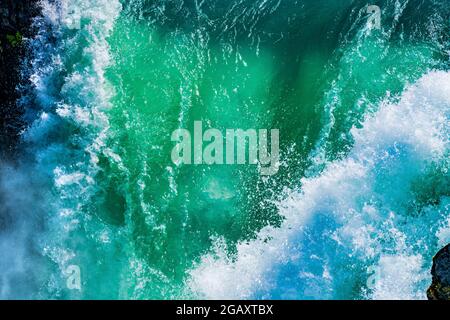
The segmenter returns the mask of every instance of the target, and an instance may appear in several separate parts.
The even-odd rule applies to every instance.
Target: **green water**
[[[109,142],[120,160],[103,157],[100,162],[101,171],[96,177],[100,190],[95,198],[93,207],[102,221],[120,229],[126,240],[118,246],[132,257],[127,263],[118,253],[119,267],[129,269],[127,277],[135,284],[119,289],[113,280],[107,282],[124,297],[149,298],[167,298],[181,296],[186,273],[201,256],[210,250],[214,239],[223,237],[233,253],[233,244],[253,237],[258,230],[267,225],[279,225],[282,221],[272,201],[283,198],[286,188],[300,188],[300,178],[307,174],[317,174],[326,162],[344,156],[351,143],[350,128],[360,123],[366,113],[376,111],[377,104],[389,91],[393,96],[401,92],[406,83],[412,82],[440,62],[434,43],[422,39],[406,40],[376,31],[368,35],[345,22],[349,13],[359,7],[346,1],[292,3],[283,5],[271,15],[263,15],[256,21],[247,16],[232,26],[227,25],[232,19],[221,15],[232,5],[218,2],[196,12],[188,1],[178,11],[168,3],[163,16],[158,16],[156,4],[134,1],[125,3],[112,35],[108,40],[114,63],[107,71],[107,76],[114,89],[113,107],[108,113],[110,123]],[[281,133],[282,166],[276,177],[262,178],[252,166],[175,166],[170,159],[172,145],[170,134],[179,127],[193,130],[193,123],[198,119],[211,128],[279,128]],[[107,265],[108,279],[117,272],[115,258],[101,257]],[[320,150],[320,164],[312,167],[312,150]],[[99,297],[98,288],[93,289],[92,297]],[[399,23],[387,18],[393,26]],[[245,2],[249,8],[257,5]]]
[[[32,41],[31,97],[24,98],[30,125],[23,135],[23,166],[1,180],[13,181],[1,190],[12,198],[19,218],[27,221],[17,234],[32,234],[19,240],[0,235],[0,244],[7,248],[10,241],[33,249],[14,252],[4,250],[15,264],[5,270],[33,269],[18,290],[1,289],[0,297],[75,299],[163,299],[203,297],[301,299],[358,299],[384,297],[397,287],[403,290],[395,298],[423,298],[428,279],[429,261],[446,237],[448,210],[448,86],[450,9],[447,1],[393,0],[374,1],[381,9],[381,30],[367,28],[367,2],[356,0],[215,0],[207,1],[185,0],[72,0],[79,13],[80,29],[75,28],[46,1],[38,37]],[[204,129],[280,129],[280,170],[273,176],[262,176],[254,165],[175,165],[172,161],[172,133],[179,128],[194,131],[194,121],[202,121]],[[404,270],[405,287],[384,279],[391,287],[372,290],[367,283],[372,266],[381,266],[388,271]],[[81,267],[81,287],[75,291],[67,288],[65,268],[75,265]],[[428,119],[415,104],[430,108]],[[392,119],[386,116],[385,104],[392,108]],[[406,121],[417,131],[396,123]],[[410,117],[413,106],[418,118]]]

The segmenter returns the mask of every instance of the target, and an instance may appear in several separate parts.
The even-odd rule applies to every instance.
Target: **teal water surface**
[[[1,296],[67,299],[105,299],[252,298],[261,299],[423,299],[430,280],[429,270],[433,254],[450,240],[448,153],[450,93],[449,54],[450,8],[447,1],[396,0],[374,1],[381,9],[381,30],[368,25],[367,1],[260,0],[166,1],[73,0],[69,11],[62,2],[43,1],[43,17],[35,21],[41,33],[31,41],[31,69],[26,70],[33,84],[24,100],[29,127],[23,134],[23,154],[19,167],[3,175],[16,177],[3,187],[7,193],[26,194],[19,207],[29,222],[20,225],[20,253],[10,253],[14,258],[6,277],[0,282]],[[280,129],[280,169],[274,176],[262,176],[255,165],[175,165],[171,159],[173,131],[182,127],[193,132],[194,121],[202,121],[206,129]],[[76,266],[80,271],[80,289],[67,288],[67,267]],[[12,277],[25,282],[18,290],[11,287]],[[4,235],[5,248],[13,239]]]

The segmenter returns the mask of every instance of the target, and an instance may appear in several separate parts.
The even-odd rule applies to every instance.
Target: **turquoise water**
[[[449,40],[450,8],[447,1],[374,1],[381,9],[381,30],[369,27],[366,1],[215,0],[211,1],[75,0],[67,2],[43,1],[43,16],[35,20],[39,35],[30,41],[30,67],[23,72],[33,83],[21,99],[29,126],[22,136],[22,151],[17,165],[2,169],[5,206],[16,218],[0,237],[6,263],[1,264],[0,297],[12,298],[101,299],[248,298],[263,299],[423,299],[431,278],[429,271],[433,254],[450,240],[448,155],[450,95]],[[173,130],[184,128],[193,132],[194,121],[202,121],[205,127],[220,129],[280,129],[280,168],[274,176],[262,176],[255,165],[175,165],[171,159]],[[80,269],[79,289],[68,286],[67,269],[74,266]]]

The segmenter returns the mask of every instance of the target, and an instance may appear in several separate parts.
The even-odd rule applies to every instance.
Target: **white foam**
[[[435,71],[425,75],[413,85],[406,89],[398,104],[383,103],[376,114],[366,119],[362,129],[353,129],[354,147],[346,159],[330,164],[319,177],[302,179],[301,192],[294,192],[278,205],[280,212],[286,219],[281,228],[266,227],[258,233],[258,239],[238,244],[236,256],[231,257],[226,254],[223,242],[218,241],[212,253],[203,256],[200,263],[191,271],[186,285],[200,297],[217,299],[224,298],[284,297],[292,291],[295,298],[332,298],[343,297],[338,288],[350,288],[358,283],[357,271],[365,273],[367,266],[378,265],[382,274],[366,295],[370,298],[391,298],[396,299],[425,298],[424,283],[429,265],[424,263],[422,256],[429,251],[436,238],[431,230],[439,224],[438,217],[432,213],[419,217],[406,217],[405,201],[410,198],[411,183],[419,176],[431,161],[440,161],[448,149],[450,97],[450,73]],[[360,285],[360,293],[348,292],[346,297],[363,296],[365,284]],[[415,245],[423,242],[423,248],[418,250]]]
[[[81,209],[84,201],[88,201],[94,190],[93,178],[98,169],[97,164],[99,154],[114,155],[105,142],[109,126],[108,119],[104,112],[111,107],[110,101],[113,92],[105,77],[105,70],[111,63],[107,39],[113,30],[114,23],[121,10],[120,0],[68,0],[52,1],[40,0],[42,15],[34,20],[39,33],[30,43],[33,53],[31,63],[32,67],[29,75],[32,85],[32,103],[24,99],[29,128],[23,132],[23,139],[28,148],[27,160],[20,170],[23,175],[34,172],[24,184],[20,193],[42,194],[39,199],[45,210],[29,202],[29,208],[39,212],[40,221],[45,221],[45,235],[33,233],[36,249],[55,263],[61,272],[74,259],[86,254],[73,246],[74,231],[78,232],[77,240],[81,242],[80,230],[89,228],[86,224],[87,219]],[[58,286],[64,286],[64,274],[56,272],[47,276],[48,286],[42,289],[46,297],[59,291]],[[37,181],[46,188],[42,190],[33,190],[32,184]],[[106,227],[98,228],[102,234],[102,239],[106,241],[108,233]],[[113,161],[121,161],[116,156]]]
[[[429,271],[425,271],[423,267],[424,263],[423,259],[421,255],[404,255],[400,254],[398,255],[388,256],[384,255],[380,257],[378,265],[380,272],[379,277],[374,284],[373,293],[372,298],[378,300],[415,299],[423,299],[425,292],[417,290],[415,284],[427,278]]]
[[[436,233],[436,237],[438,238],[438,243],[440,247],[443,247],[450,243],[450,198],[446,198],[442,203],[441,206],[441,210],[447,218],[444,220],[439,228]]]

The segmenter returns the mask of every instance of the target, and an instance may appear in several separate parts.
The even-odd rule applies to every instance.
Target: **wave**
[[[361,129],[353,128],[354,145],[347,158],[329,164],[320,176],[303,179],[301,191],[292,193],[288,198],[278,203],[278,207],[285,220],[281,228],[265,227],[258,235],[257,239],[239,244],[235,255],[228,255],[224,242],[218,239],[214,251],[202,257],[200,263],[191,271],[187,286],[200,297],[216,299],[221,298],[316,298],[345,298],[406,299],[425,298],[425,289],[431,279],[429,273],[430,259],[439,244],[450,240],[444,225],[450,209],[449,196],[441,195],[437,204],[427,204],[411,209],[414,194],[420,191],[421,181],[426,180],[439,165],[448,166],[443,161],[448,154],[449,139],[450,85],[450,72],[434,71],[425,75],[405,90],[397,104],[385,99],[374,116],[367,116]],[[449,179],[444,173],[443,179]]]
[[[94,177],[98,169],[98,154],[112,154],[104,142],[109,122],[103,111],[111,108],[109,101],[114,91],[105,78],[106,67],[111,63],[106,40],[121,9],[120,1],[77,0],[73,1],[51,1],[44,0],[39,3],[42,14],[33,22],[38,35],[29,41],[32,56],[28,57],[31,68],[22,71],[31,81],[31,86],[20,101],[25,111],[25,117],[28,127],[22,134],[22,152],[18,167],[4,168],[2,191],[12,204],[8,206],[9,213],[18,223],[2,236],[2,245],[7,246],[11,241],[15,241],[16,253],[6,269],[14,270],[14,275],[10,277],[8,272],[3,273],[6,278],[1,284],[1,296],[5,298],[17,297],[32,298],[42,297],[63,298],[66,278],[64,273],[69,264],[80,264],[80,257],[86,254],[76,245],[86,240],[82,230],[89,227],[91,217],[84,215],[83,207],[95,191]],[[10,281],[19,282],[15,290],[10,290]],[[32,288],[25,283],[32,283],[36,286]]]
[[[450,241],[448,165],[450,73],[437,71],[449,59],[443,18],[438,15],[411,27],[412,40],[402,30],[413,1],[387,1],[385,15],[394,18],[378,40],[364,28],[366,3],[335,4],[304,1],[293,7],[290,2],[275,0],[194,3],[180,1],[106,0],[41,0],[42,16],[34,20],[37,36],[28,43],[32,51],[24,75],[32,84],[21,99],[28,128],[23,132],[19,165],[0,165],[0,195],[2,202],[0,248],[5,257],[0,263],[0,298],[138,298],[161,297],[331,299],[348,298],[424,298],[431,258],[438,247]],[[304,146],[284,163],[285,176],[260,190],[251,190],[257,178],[251,172],[176,168],[167,159],[171,128],[184,127],[204,112],[217,124],[246,126],[281,125],[295,148],[299,136],[305,135]],[[73,265],[81,267],[83,290],[67,290],[65,271]],[[305,175],[303,165],[295,166],[307,156],[319,168],[300,181],[291,178]],[[305,51],[292,47],[293,43],[313,43],[313,49]],[[276,193],[287,184],[291,187],[283,201]],[[260,227],[280,220],[276,210],[284,220],[280,227]],[[315,41],[321,31],[327,30],[327,42]],[[312,78],[321,75],[323,83],[309,86]],[[329,87],[322,101],[314,96],[322,94],[324,82]],[[238,242],[252,234],[259,229],[256,239]],[[331,60],[335,70],[323,70]],[[388,88],[393,91],[379,103]],[[353,147],[343,155],[346,144]],[[221,234],[210,241],[211,233]],[[309,19],[323,14],[322,19]]]

